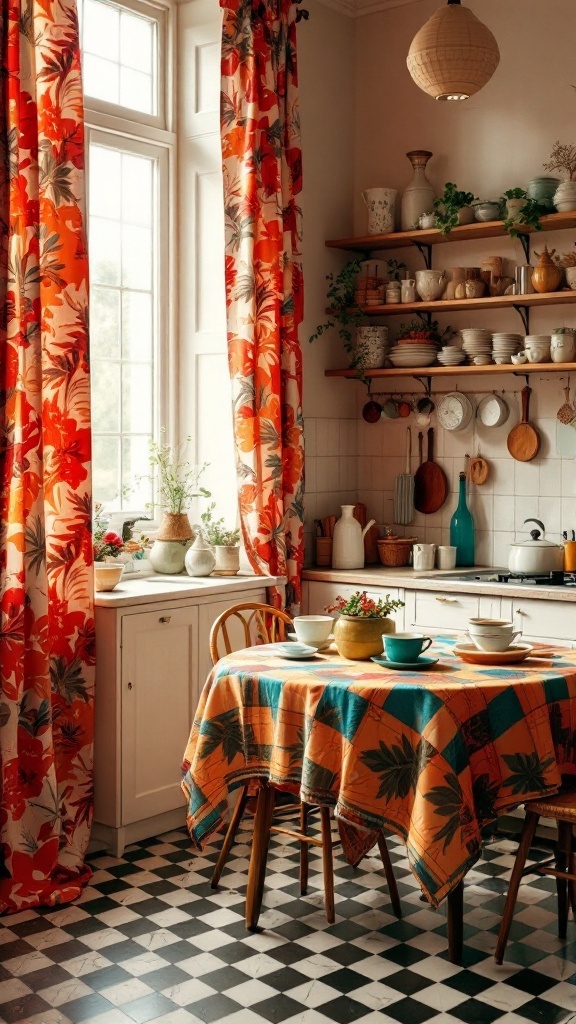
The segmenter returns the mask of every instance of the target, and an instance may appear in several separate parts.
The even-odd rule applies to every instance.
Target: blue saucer
[[[372,661],[383,667],[404,670],[418,670],[423,669],[435,664],[439,661],[439,657],[431,657],[422,655],[414,662],[397,662],[378,656],[371,657]]]

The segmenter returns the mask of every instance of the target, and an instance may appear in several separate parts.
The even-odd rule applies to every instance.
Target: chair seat
[[[569,791],[544,798],[531,800],[526,803],[525,808],[540,816],[571,822],[576,824],[576,791]]]

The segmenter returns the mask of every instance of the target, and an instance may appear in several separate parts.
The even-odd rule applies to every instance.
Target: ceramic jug
[[[364,568],[364,537],[371,526],[375,523],[374,519],[370,520],[364,529],[361,528],[360,523],[353,517],[354,505],[341,505],[342,516],[334,525],[332,553],[332,567],[342,569]]]
[[[436,545],[431,543],[417,543],[413,545],[413,567],[415,571],[427,571],[434,568],[435,559]]]
[[[416,289],[421,299],[428,302],[433,301],[439,298],[443,291],[446,283],[446,276],[443,271],[427,269],[416,271],[415,277],[416,283]]]
[[[539,257],[539,261],[532,274],[532,284],[538,293],[543,293],[555,291],[560,285],[562,278],[562,271],[552,259],[555,253],[555,249],[548,251],[547,245],[544,245],[544,249],[540,254],[535,251],[535,255]]]
[[[416,294],[415,279],[405,279],[400,282],[401,288],[401,299],[402,303],[410,303],[416,301]]]
[[[361,195],[368,210],[368,234],[386,234],[394,231],[397,190],[388,188],[373,188],[365,190]]]

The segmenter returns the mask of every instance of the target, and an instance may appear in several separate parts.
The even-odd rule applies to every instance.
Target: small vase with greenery
[[[502,208],[506,210],[506,215],[503,221],[503,227],[511,237],[518,237],[522,233],[517,230],[517,226],[526,226],[536,231],[542,230],[541,216],[547,213],[547,208],[537,201],[529,197],[525,189],[515,187],[506,191],[499,200]]]
[[[367,323],[367,319],[362,309],[355,301],[356,284],[362,261],[358,258],[349,261],[343,266],[337,275],[330,273],[327,277],[328,284],[327,297],[329,309],[328,319],[317,326],[309,341],[313,342],[329,330],[336,329],[346,351],[350,358],[350,368],[357,370],[361,373],[363,368],[362,353],[356,349],[355,341],[356,331],[358,327]]]
[[[200,533],[208,545],[212,546],[216,562],[214,570],[215,575],[235,575],[239,569],[240,547],[240,528],[230,529],[226,527],[224,517],[215,518],[216,503],[212,502],[200,516],[201,521],[199,525],[195,525],[195,530]]]
[[[442,195],[435,199],[433,204],[435,213],[435,227],[439,229],[442,234],[447,234],[460,223],[460,211],[467,208],[471,208],[473,202],[478,198],[473,193],[459,190],[453,182],[446,182]]]
[[[150,560],[155,571],[170,574],[180,573],[184,567],[185,550],[193,538],[193,532],[187,512],[193,499],[199,497],[210,497],[210,492],[199,484],[199,479],[207,467],[207,462],[200,467],[191,465],[185,456],[190,438],[178,444],[171,445],[163,441],[149,441],[149,461],[157,487],[158,504],[163,513],[162,520],[150,553]]]

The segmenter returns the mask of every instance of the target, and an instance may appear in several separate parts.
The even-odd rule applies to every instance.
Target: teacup
[[[487,652],[502,652],[508,649],[516,637],[521,635],[522,631],[515,631],[513,632],[504,632],[492,634],[476,633],[469,632],[466,634],[478,649]]]
[[[305,644],[321,644],[327,641],[333,627],[333,617],[326,615],[304,615],[293,618],[293,625],[298,641]]]
[[[502,619],[482,617],[473,617],[468,619],[469,627],[469,632],[474,633],[478,633],[491,634],[512,632],[515,629],[513,623],[506,619]]]
[[[390,661],[394,661],[402,663],[408,663],[415,662],[422,653],[430,647],[432,639],[419,633],[400,632],[402,633],[384,634],[382,638],[384,644],[386,656]]]

